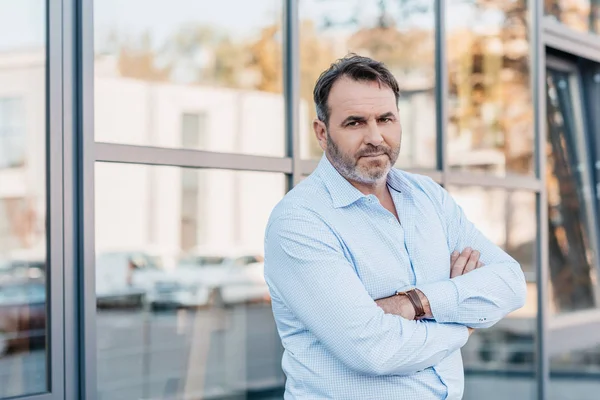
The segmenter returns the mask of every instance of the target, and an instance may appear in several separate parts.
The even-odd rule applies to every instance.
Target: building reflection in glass
[[[11,398],[46,392],[48,388],[47,375],[48,351],[47,328],[49,321],[47,312],[46,197],[46,38],[46,2],[34,0],[24,0],[17,2],[0,1],[0,398]]]
[[[300,94],[301,98],[300,125],[301,154],[303,158],[319,158],[322,153],[312,130],[312,121],[316,116],[312,94],[315,82],[332,61],[352,52],[384,62],[397,79],[400,87],[399,111],[403,130],[402,148],[397,166],[405,168],[411,167],[436,168],[436,113],[435,84],[435,2],[431,0],[410,0],[406,1],[388,0],[299,0],[300,22]]]
[[[600,33],[600,0],[544,0],[545,14],[554,18],[572,29],[583,32],[587,32]]]
[[[535,324],[537,312],[536,265],[536,237],[537,233],[536,212],[536,194],[531,192],[469,186],[451,186],[448,191],[462,208],[466,215],[484,235],[506,251],[521,264],[527,281],[527,299],[524,307],[512,313],[491,328],[478,330],[472,335],[462,350],[465,373],[465,392],[464,399],[480,399],[482,393],[486,393],[485,398],[493,400],[510,398],[531,399],[535,398],[535,378],[534,374],[535,350]]]
[[[281,30],[283,1],[275,0],[246,1],[242,0],[225,0],[217,2],[190,0],[181,0],[174,4],[158,0],[102,0],[94,3],[95,63],[95,141],[283,157],[285,148],[282,50],[283,46]],[[204,115],[202,138],[193,143],[185,142],[179,132],[184,122],[180,115],[182,110],[192,114]],[[128,135],[120,135],[125,127]]]
[[[532,103],[528,0],[506,1],[475,1],[449,0],[446,13],[447,35],[447,64],[449,80],[448,164],[454,170],[479,171],[501,176],[513,174],[533,174],[534,136],[533,122],[534,118]]]
[[[286,183],[284,174],[219,170],[199,170],[170,167],[98,163],[96,167],[96,292],[97,298],[98,392],[101,397],[112,399],[153,398],[203,398],[245,396],[251,391],[256,396],[275,396],[285,383],[281,365],[282,350],[272,313],[269,292],[263,276],[263,239],[268,217],[272,209],[285,193]],[[198,123],[188,121],[182,125],[194,127]]]
[[[580,105],[572,100],[579,98],[579,91],[576,78],[565,72],[548,70],[547,83],[547,123],[548,129],[546,153],[547,157],[547,168],[546,172],[548,199],[549,251],[549,262],[552,292],[551,310],[557,313],[562,313],[595,307],[596,258],[593,227],[589,224],[593,219],[592,209],[593,199],[590,187],[591,180],[585,141],[580,123],[582,117]]]

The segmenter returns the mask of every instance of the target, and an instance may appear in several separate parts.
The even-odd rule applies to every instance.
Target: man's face
[[[336,169],[347,179],[362,184],[371,185],[384,179],[391,168],[395,163],[399,155],[401,138],[401,129],[395,95],[391,89],[376,82],[360,82],[344,77],[335,82],[329,94],[328,103],[330,113],[328,130],[321,121],[315,121],[314,128],[321,146]]]

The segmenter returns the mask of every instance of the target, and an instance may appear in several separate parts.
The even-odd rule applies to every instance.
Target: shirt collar
[[[354,203],[362,198],[367,197],[357,189],[345,178],[338,172],[328,159],[324,153],[316,170],[323,181],[331,197],[334,208],[339,208],[347,206]],[[407,188],[401,177],[400,172],[392,168],[388,174],[387,183],[394,191],[401,192]]]

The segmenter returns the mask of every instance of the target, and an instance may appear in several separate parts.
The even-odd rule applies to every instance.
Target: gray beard
[[[396,162],[399,152],[399,148],[395,150],[391,149],[391,154],[385,153],[388,155],[387,166],[383,168],[374,168],[363,172],[358,166],[355,159],[347,156],[348,155],[342,153],[336,143],[335,143],[328,134],[327,149],[327,153],[332,164],[341,175],[348,180],[367,185],[373,185],[385,180],[392,166]]]

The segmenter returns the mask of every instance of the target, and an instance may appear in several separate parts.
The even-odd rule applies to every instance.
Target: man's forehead
[[[329,108],[333,111],[348,112],[383,112],[394,111],[396,108],[396,100],[394,92],[388,87],[375,81],[355,81],[349,78],[342,78],[333,85],[330,94],[328,104]]]

